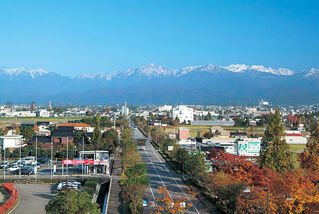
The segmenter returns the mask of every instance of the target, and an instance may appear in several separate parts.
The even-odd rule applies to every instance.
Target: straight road
[[[147,194],[150,201],[154,201],[156,205],[156,199],[162,197],[158,192],[158,187],[163,186],[167,188],[169,196],[174,200],[181,200],[194,204],[188,212],[189,213],[206,213],[199,203],[195,198],[193,201],[180,175],[176,174],[168,165],[159,153],[153,146],[150,142],[150,139],[148,139],[141,133],[139,129],[135,128],[132,123],[133,136],[135,140],[147,139],[146,140],[145,147],[140,147],[139,152],[141,156],[143,161],[147,167],[147,173],[150,179],[150,184],[149,189]]]

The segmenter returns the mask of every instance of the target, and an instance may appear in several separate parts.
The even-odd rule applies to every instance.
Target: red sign
[[[99,164],[103,165],[107,165],[108,163],[108,161],[100,161],[96,160],[94,161],[93,159],[85,160],[78,159],[74,160],[63,160],[62,163],[64,165],[83,165],[81,164],[86,165],[99,165]]]

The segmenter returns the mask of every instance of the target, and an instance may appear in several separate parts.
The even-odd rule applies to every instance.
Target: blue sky
[[[0,5],[0,67],[12,67],[41,68],[64,75],[73,76],[83,73],[110,72],[135,67],[152,62],[156,64],[163,64],[171,68],[179,68],[190,65],[211,64],[225,65],[237,63],[254,64],[261,64],[274,67],[285,67],[298,71],[314,67],[319,67],[319,1],[270,0],[262,1],[195,0],[191,1],[185,0],[129,0],[125,1],[89,0],[62,0],[46,1],[1,0]]]

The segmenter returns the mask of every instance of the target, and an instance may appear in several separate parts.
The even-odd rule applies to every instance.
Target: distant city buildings
[[[129,109],[126,104],[126,102],[125,100],[125,104],[126,105],[122,106],[121,110],[121,114],[127,116],[129,115]]]

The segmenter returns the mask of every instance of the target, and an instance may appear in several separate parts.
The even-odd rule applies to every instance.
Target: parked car
[[[19,160],[14,162],[13,161],[12,165],[16,165],[20,167],[22,167],[26,164],[25,163],[22,159],[21,161]]]
[[[27,165],[31,165],[33,161],[34,162],[35,161],[35,157],[33,156],[28,156],[24,158],[23,157],[24,164]]]
[[[23,167],[21,169],[21,174],[26,175],[30,175],[34,174],[34,170],[33,167],[27,166]]]
[[[18,170],[19,170],[20,167],[16,165],[14,165],[10,166],[7,170],[10,172],[14,172]]]
[[[49,158],[45,157],[41,157],[37,159],[38,162],[42,164],[47,164],[51,162],[51,160]]]
[[[9,164],[8,161],[3,161],[0,166],[2,167],[0,168],[4,168],[8,167]]]

